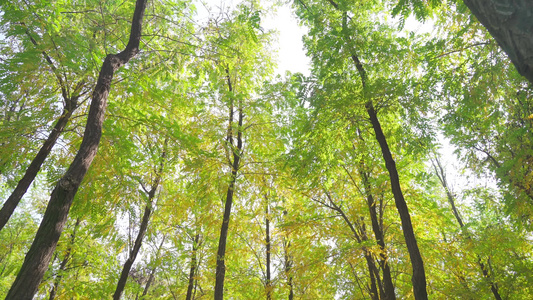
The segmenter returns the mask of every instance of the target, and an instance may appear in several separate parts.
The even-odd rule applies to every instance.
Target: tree
[[[351,33],[356,30],[349,27],[349,23],[348,12],[345,8],[333,1],[329,1],[329,5],[333,7],[334,11],[330,13],[331,17],[324,22],[315,10],[310,3],[303,3],[300,8],[302,18],[306,19],[312,26],[321,27],[328,23],[336,23],[332,30],[334,31],[337,39],[335,42],[324,41],[323,43],[334,43],[342,46],[346,56],[352,60],[360,81],[361,95],[376,138],[380,146],[385,164],[389,173],[391,188],[394,195],[396,206],[402,222],[402,228],[412,264],[413,272],[412,282],[416,299],[427,299],[425,270],[414,232],[408,208],[401,189],[400,182],[395,160],[393,158],[386,138],[384,134],[374,106],[373,93],[380,93],[372,91],[371,83],[373,79],[368,74],[358,53],[362,50],[357,46]],[[321,14],[328,9],[320,7]],[[351,14],[358,14],[354,10]],[[340,47],[335,51],[340,52]],[[371,12],[365,12],[367,15]]]
[[[88,118],[83,141],[75,158],[68,170],[53,190],[48,206],[34,241],[26,256],[22,267],[6,298],[7,299],[31,299],[36,292],[50,261],[53,252],[56,246],[67,218],[72,201],[96,153],[101,135],[102,126],[104,119],[108,96],[114,72],[138,53],[141,36],[142,20],[146,6],[146,0],[137,0],[131,28],[130,38],[125,50],[116,55],[108,55],[102,66],[98,80],[93,93],[91,107]]]

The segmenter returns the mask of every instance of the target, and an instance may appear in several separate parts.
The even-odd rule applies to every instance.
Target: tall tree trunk
[[[233,161],[229,161],[231,168],[231,175],[229,185],[227,191],[223,219],[220,234],[217,254],[216,277],[214,296],[214,300],[222,300],[224,293],[225,265],[225,256],[227,237],[235,186],[240,165],[240,159],[243,145],[242,138],[243,110],[242,103],[242,99],[238,99],[238,117],[237,140],[237,145],[234,146],[233,141],[234,137],[232,128],[233,124],[234,105],[232,96],[231,100],[229,116],[227,141],[231,150]],[[228,87],[229,93],[233,92],[231,81],[228,68],[226,70]]]
[[[465,3],[480,22],[489,32],[508,56],[517,69],[519,73],[533,83],[533,2],[525,0],[464,0]]]
[[[422,258],[417,243],[406,202],[403,195],[395,162],[390,151],[386,138],[383,132],[373,105],[372,100],[367,100],[365,107],[369,117],[383,156],[389,175],[391,183],[391,187],[395,201],[395,203],[401,219],[402,229],[408,250],[413,271],[412,282],[414,295],[416,300],[424,300],[428,298],[426,288],[426,277]],[[364,95],[366,94],[367,74],[365,69],[357,54],[356,48],[351,39],[347,24],[348,16],[346,11],[342,11],[342,30],[346,45],[348,48],[350,56],[359,74]],[[331,5],[340,11],[340,7],[332,0],[328,0]]]
[[[64,107],[61,115],[57,121],[54,127],[38,152],[26,170],[24,174],[11,194],[4,203],[3,207],[0,210],[0,231],[3,229],[29,187],[40,170],[42,165],[48,156],[65,127],[69,121],[73,113],[78,106],[77,102],[81,91],[85,83],[83,80],[77,84],[71,96],[70,96],[67,88],[62,78],[49,55],[45,51],[41,51],[50,68],[55,75],[62,92],[64,103]],[[27,28],[26,33],[34,45],[39,46]]]
[[[446,175],[438,158],[436,156],[434,162],[432,159],[432,164],[434,168],[435,172],[445,191],[447,196],[447,198],[453,213],[460,227],[461,228],[465,227],[463,221],[455,204],[455,197],[451,192],[447,182]],[[480,268],[483,275],[489,282],[491,291],[493,295],[496,300],[500,300],[502,299],[499,293],[498,287],[489,271],[483,262],[480,256],[476,254],[477,258],[477,263]],[[467,239],[471,239],[471,235],[467,233]]]
[[[266,204],[265,207],[265,221],[266,233],[265,237],[266,251],[266,282],[265,286],[266,292],[266,299],[271,300],[272,291],[271,274],[271,253],[270,230],[270,222],[269,205],[269,201],[268,196],[265,195]]]
[[[390,177],[391,187],[395,201],[396,206],[401,219],[402,229],[407,246],[413,271],[412,282],[415,299],[420,300],[428,298],[426,288],[426,279],[423,261],[417,243],[410,217],[409,211],[401,189],[398,172],[397,173],[396,165],[389,148],[385,137],[373,106],[372,102],[368,101],[365,106],[381,149],[382,154]]]
[[[0,210],[0,231],[3,229],[29,187],[35,178],[44,162],[48,156],[60,135],[63,131],[71,116],[74,110],[70,110],[64,109],[61,117],[57,120],[56,124],[46,140],[30,164],[25,173],[18,183],[17,185]]]
[[[193,291],[195,282],[195,278],[197,266],[197,254],[196,254],[198,247],[200,235],[196,234],[193,240],[193,242],[191,256],[190,270],[188,284],[186,299],[187,300],[192,300],[193,295]]]
[[[76,235],[76,231],[81,221],[80,217],[76,220],[70,240],[70,243],[67,249],[64,257],[60,264],[53,286],[50,291],[49,298],[49,300],[53,300],[54,299],[56,295],[63,276],[63,272],[65,272],[67,264],[70,259],[71,254],[73,245],[75,241]]]
[[[93,92],[92,99],[84,135],[80,148],[70,167],[54,188],[49,202],[35,238],[26,256],[22,267],[5,299],[12,300],[31,300],[36,292],[50,261],[60,236],[68,217],[69,210],[75,195],[82,181],[96,154],[101,136],[103,122],[107,105],[107,100],[114,72],[138,53],[141,36],[142,22],[147,0],[137,0],[131,28],[130,38],[125,50],[115,55],[111,54],[107,56],[102,66],[97,83]]]
[[[164,167],[164,160],[166,155],[164,150],[160,158],[162,159],[159,170],[155,172],[157,172],[154,182],[153,182],[149,191],[145,190],[147,192],[148,196],[147,202],[144,211],[139,231],[136,238],[133,249],[131,250],[128,258],[124,264],[121,273],[116,289],[113,295],[113,299],[116,300],[120,299],[124,289],[132,266],[139,252],[142,245],[143,240],[147,230],[151,215],[156,192],[160,184],[163,171]]]

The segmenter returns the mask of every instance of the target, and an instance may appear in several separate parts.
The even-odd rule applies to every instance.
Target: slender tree
[[[120,299],[125,287],[131,269],[141,248],[144,237],[147,231],[151,215],[152,215],[153,208],[156,192],[160,184],[164,165],[164,161],[166,157],[165,150],[164,150],[161,156],[161,162],[158,170],[156,170],[155,178],[149,190],[145,188],[143,184],[141,184],[147,196],[147,200],[139,229],[139,230],[132,249],[129,254],[128,258],[125,262],[122,269],[116,289],[113,295],[113,299],[116,300]],[[165,140],[165,148],[167,143]]]
[[[124,51],[117,54],[111,54],[107,56],[102,66],[93,94],[84,136],[78,152],[68,170],[59,181],[52,192],[51,197],[35,238],[26,256],[21,269],[17,275],[16,279],[7,295],[6,299],[31,300],[36,292],[49,263],[67,219],[71,204],[80,185],[96,154],[101,135],[108,97],[114,72],[126,63],[139,52],[139,46],[141,38],[142,23],[147,0],[137,0],[131,26],[129,41]]]
[[[74,112],[78,106],[78,99],[84,94],[83,89],[85,85],[85,80],[79,81],[72,92],[68,87],[60,72],[59,72],[52,59],[43,49],[42,54],[51,71],[55,76],[60,88],[64,104],[63,110],[55,125],[40,149],[33,159],[15,188],[5,202],[0,210],[0,231],[2,230],[15,210],[22,198],[42,167],[42,165],[52,150],[57,140],[64,130]],[[34,46],[38,48],[38,44],[27,27],[25,32]]]
[[[272,300],[272,293],[271,270],[271,248],[270,225],[270,218],[269,205],[270,207],[268,195],[265,194],[265,239],[266,269],[266,283],[265,281],[266,299],[268,300]]]
[[[236,104],[237,120],[237,133],[235,138],[233,127],[234,123],[235,106],[234,98],[230,96],[230,101],[228,123],[228,128],[226,140],[231,151],[231,157],[229,162],[231,167],[231,175],[226,194],[224,211],[220,234],[217,254],[216,277],[214,296],[215,300],[222,300],[224,293],[225,263],[226,246],[232,207],[238,172],[241,165],[240,164],[243,146],[242,130],[244,116],[242,98],[240,98]],[[229,69],[225,68],[228,89],[229,93],[234,93]]]
[[[460,215],[455,203],[455,198],[451,191],[446,178],[446,174],[439,160],[436,156],[435,159],[432,159],[432,165],[437,176],[445,192],[453,214],[461,229],[464,229],[465,225]],[[503,300],[499,292],[497,284],[496,284],[492,275],[485,264],[483,263],[482,258],[477,254],[477,263],[484,277],[488,280],[492,294],[496,300]],[[467,239],[471,239],[471,235],[467,233]]]
[[[368,99],[365,104],[365,107],[377,140],[380,146],[384,162],[389,173],[391,187],[395,202],[402,224],[402,229],[410,257],[413,272],[412,281],[415,299],[420,300],[427,299],[426,280],[426,276],[423,262],[414,232],[407,204],[404,198],[400,183],[399,175],[386,138],[381,127],[372,99]],[[363,96],[367,91],[367,82],[368,78],[367,73],[357,53],[354,44],[351,39],[350,32],[348,26],[348,17],[346,11],[342,11],[337,3],[332,0],[328,0],[331,5],[336,9],[342,12],[342,34],[352,60],[359,74],[363,91]]]
[[[195,277],[197,273],[198,264],[197,257],[197,252],[198,248],[200,245],[200,234],[197,233],[194,237],[192,241],[192,247],[191,256],[190,267],[188,283],[187,289],[186,300],[192,300],[193,298],[193,294],[196,280]]]

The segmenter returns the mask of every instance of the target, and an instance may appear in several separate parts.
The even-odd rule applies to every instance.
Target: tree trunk
[[[188,285],[187,291],[186,300],[192,300],[194,285],[195,281],[195,277],[197,266],[197,256],[196,254],[198,246],[200,235],[196,234],[193,240],[190,269]]]
[[[480,22],[489,32],[508,56],[517,69],[519,73],[533,83],[533,2],[525,0],[464,0],[465,3]]]
[[[85,132],[80,148],[70,167],[54,188],[49,202],[35,238],[26,256],[22,267],[5,299],[12,300],[31,300],[36,292],[50,261],[62,231],[67,220],[71,204],[82,181],[96,154],[101,136],[103,122],[107,105],[107,100],[114,72],[138,53],[141,36],[142,21],[147,0],[137,0],[131,28],[130,38],[125,50],[118,54],[107,56],[102,66],[97,83],[94,89]]]
[[[62,113],[51,132],[34,158],[26,170],[26,171],[11,194],[5,202],[0,212],[0,231],[3,229],[29,187],[40,170],[42,165],[48,156],[78,105],[77,101],[81,91],[85,83],[83,80],[79,82],[70,96],[62,78],[49,55],[44,50],[42,53],[51,70],[55,75],[62,92],[62,96],[65,104]],[[37,42],[31,35],[27,28],[26,33],[34,45],[38,46]]]
[[[214,296],[214,300],[222,300],[224,295],[225,262],[225,258],[226,244],[230,218],[234,192],[238,172],[240,165],[240,158],[243,145],[242,140],[243,108],[241,99],[239,99],[238,110],[238,121],[237,146],[232,145],[234,137],[232,128],[233,122],[234,107],[232,98],[231,100],[229,118],[227,141],[232,151],[233,157],[233,162],[230,163],[231,169],[231,175],[226,197],[225,206],[219,241],[217,254],[216,277]],[[226,69],[228,89],[231,94],[233,91],[228,69]]]
[[[266,290],[266,298],[267,300],[271,300],[272,289],[271,276],[271,253],[270,230],[270,224],[269,205],[268,198],[269,197],[265,196],[266,203],[265,210],[265,219],[266,233],[265,237],[266,249],[266,282],[265,286]]]
[[[148,199],[144,211],[139,231],[136,238],[133,249],[131,251],[128,258],[124,264],[116,289],[113,296],[113,299],[116,300],[120,299],[124,289],[132,266],[139,252],[142,245],[143,239],[146,233],[151,215],[152,211],[153,203],[155,198],[155,194],[160,183],[163,170],[164,166],[164,162],[162,161],[154,182],[152,184],[150,191],[148,191]],[[164,160],[166,155],[164,151],[161,158]]]
[[[416,300],[424,300],[428,298],[426,288],[426,277],[422,258],[419,250],[409,214],[408,208],[401,189],[399,178],[395,163],[373,106],[373,101],[370,99],[364,104],[369,117],[382,153],[389,175],[391,183],[391,187],[394,197],[396,206],[399,213],[402,225],[402,229],[408,250],[413,271],[412,282],[414,295]],[[360,76],[363,92],[365,94],[367,86],[367,74],[365,69],[357,54],[355,46],[351,39],[347,24],[348,17],[347,12],[343,11],[342,20],[342,30],[350,56]],[[328,0],[336,9],[340,10],[340,7],[332,0]]]
[[[64,109],[62,114],[56,123],[56,124],[46,140],[30,164],[25,173],[18,183],[16,187],[6,201],[0,211],[0,231],[3,229],[29,187],[40,170],[42,165],[48,156],[61,133],[62,133],[72,114],[74,109],[69,110]]]
[[[375,111],[372,102],[368,101],[365,106],[374,130],[376,138],[379,143],[382,153],[389,175],[391,183],[391,187],[395,201],[395,203],[401,219],[402,229],[407,246],[413,271],[412,282],[414,295],[416,300],[428,299],[426,288],[426,279],[423,261],[417,243],[410,217],[409,211],[401,189],[399,178],[395,163]]]

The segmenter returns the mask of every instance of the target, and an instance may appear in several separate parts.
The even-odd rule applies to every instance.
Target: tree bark
[[[376,138],[379,143],[383,157],[390,177],[391,187],[395,201],[396,206],[401,219],[402,229],[408,250],[413,271],[412,282],[414,295],[416,300],[428,299],[426,288],[426,277],[422,258],[418,247],[411,220],[408,208],[401,189],[398,172],[397,173],[396,165],[389,148],[384,134],[371,101],[368,101],[365,106],[374,130]]]
[[[197,252],[200,235],[196,234],[193,240],[190,268],[189,278],[187,291],[186,300],[192,300],[193,291],[197,266],[197,257],[196,252]]]
[[[272,296],[271,269],[271,253],[270,230],[270,224],[269,203],[268,198],[269,197],[265,196],[266,203],[265,210],[265,219],[266,233],[265,237],[266,251],[266,282],[265,286],[266,292],[266,299],[271,300]]]
[[[80,92],[85,84],[83,80],[78,83],[70,96],[67,88],[62,78],[49,55],[44,51],[41,52],[44,57],[51,70],[55,75],[61,90],[64,103],[64,107],[61,115],[47,138],[13,191],[0,210],[0,231],[3,229],[29,187],[40,170],[42,165],[48,156],[65,127],[68,123],[73,113],[78,105],[77,101],[80,96]],[[26,33],[34,45],[38,46],[36,41],[31,35],[27,28]]]
[[[231,175],[226,197],[225,206],[219,241],[217,254],[216,277],[214,296],[214,300],[222,300],[224,295],[225,262],[225,256],[227,237],[229,226],[231,211],[238,171],[240,166],[240,160],[242,148],[243,147],[242,136],[243,113],[242,100],[239,100],[238,114],[237,145],[233,146],[233,140],[234,138],[232,129],[233,123],[234,106],[232,97],[231,102],[229,116],[228,134],[227,139],[232,151],[233,156],[233,160],[230,164],[231,168]],[[228,68],[226,72],[229,92],[232,93],[233,91]]]
[[[69,210],[75,195],[82,181],[96,154],[101,136],[103,123],[107,104],[107,100],[114,72],[138,53],[141,34],[142,22],[147,0],[137,0],[131,28],[129,41],[124,51],[115,55],[111,54],[107,56],[102,66],[97,83],[93,92],[85,133],[79,150],[70,167],[54,188],[49,202],[35,238],[26,256],[22,267],[5,299],[12,300],[31,300],[36,292],[46,270],[68,217]]]
[[[29,187],[40,170],[42,165],[50,153],[58,138],[60,136],[71,117],[75,108],[68,110],[65,108],[61,116],[57,121],[55,126],[30,164],[25,173],[18,183],[16,187],[6,201],[0,211],[0,231],[3,229]]]
[[[464,0],[465,3],[480,22],[489,32],[508,56],[517,69],[519,73],[533,83],[533,2],[526,0]]]

